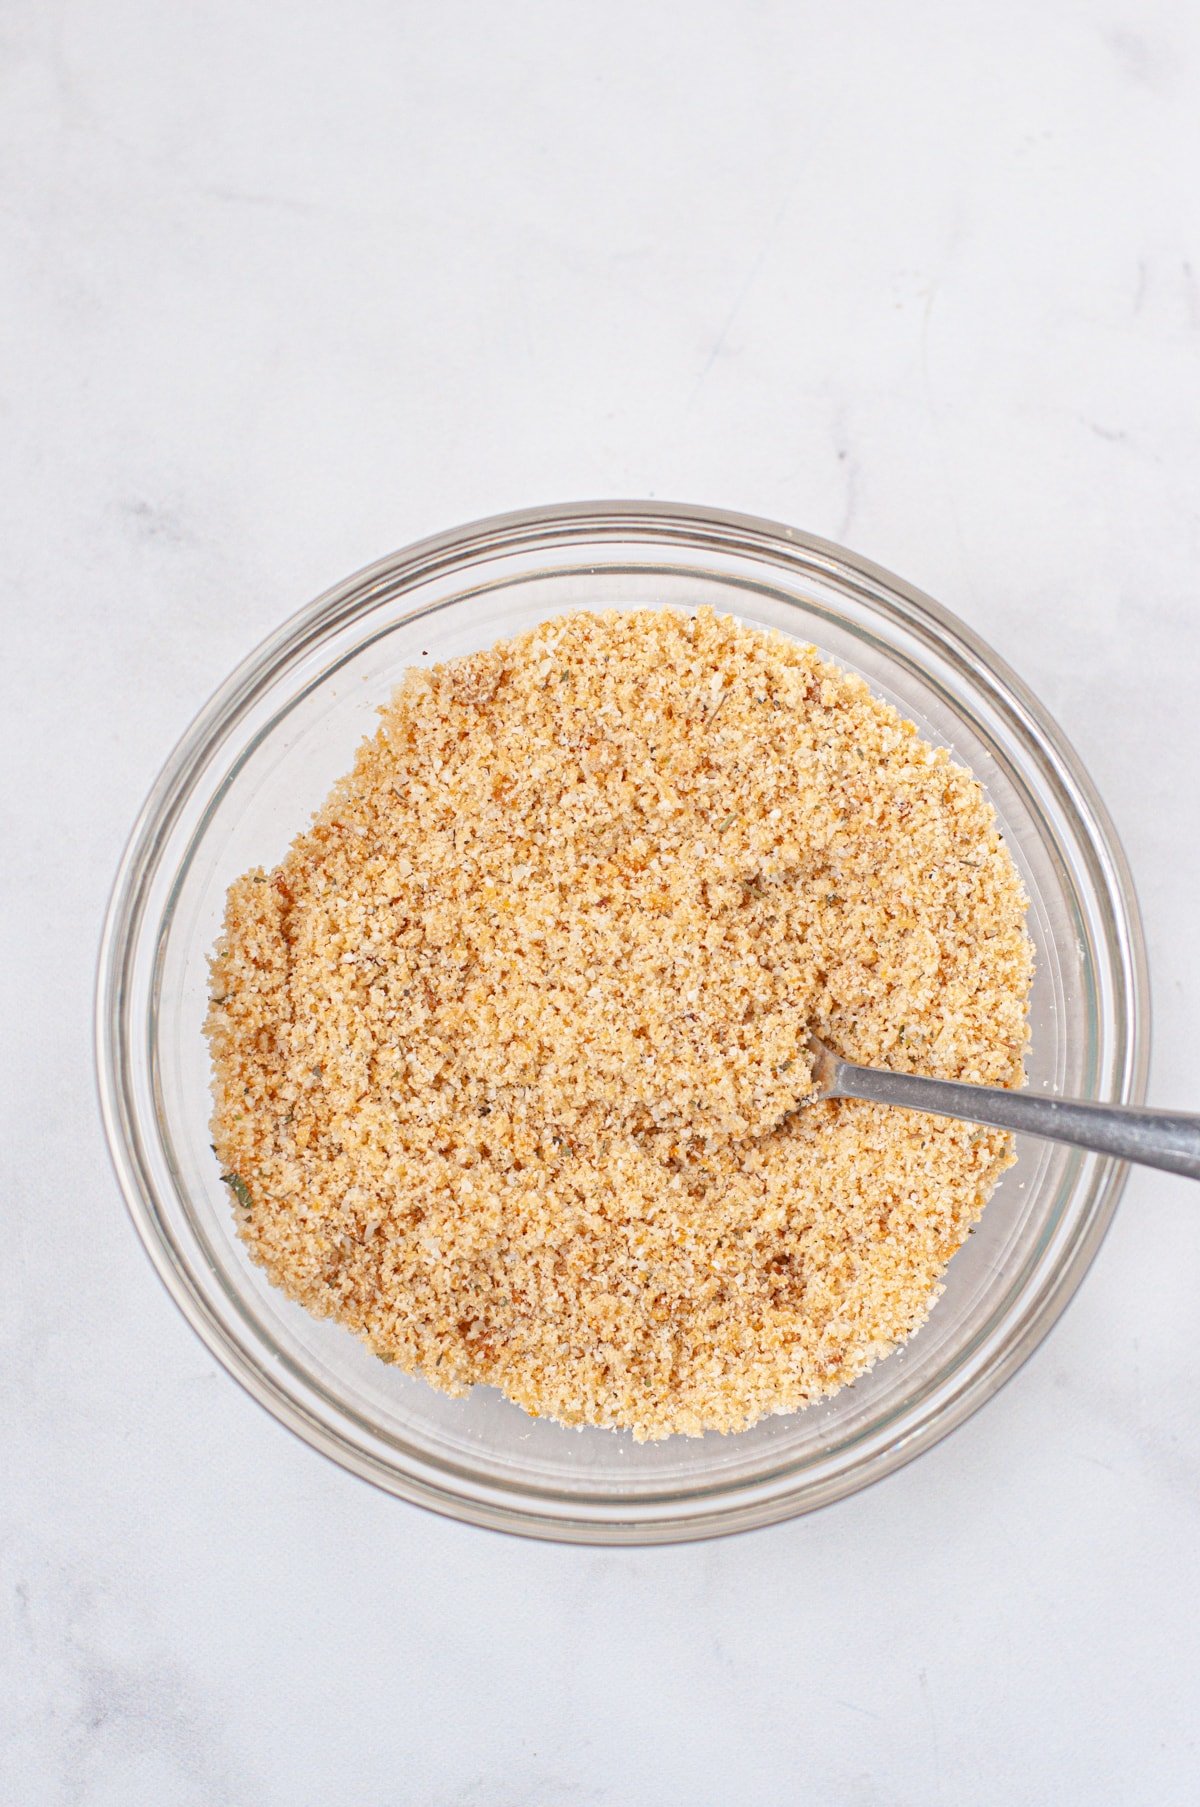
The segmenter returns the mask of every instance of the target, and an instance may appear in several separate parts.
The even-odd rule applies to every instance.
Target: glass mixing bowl
[[[121,866],[103,937],[97,1004],[99,1091],[113,1158],[135,1225],[172,1296],[221,1362],[269,1410],[319,1450],[401,1497],[480,1524],[533,1535],[616,1544],[693,1538],[762,1524],[838,1499],[924,1451],[996,1391],[1046,1333],[1095,1256],[1125,1179],[1120,1164],[1029,1139],[977,1229],[950,1266],[945,1291],[919,1335],[847,1390],[798,1414],[772,1418],[741,1434],[636,1445],[628,1434],[535,1421],[488,1388],[457,1401],[375,1359],[347,1329],[315,1320],[269,1285],[235,1236],[231,1203],[209,1146],[209,1061],[203,1036],[208,956],[220,928],[227,883],[251,864],[274,864],[351,759],[405,667],[464,654],[569,610],[704,604],[811,642],[838,664],[855,670],[982,781],[1025,880],[1038,962],[1031,1017],[1029,1085],[1096,1099],[1140,1103],[1146,1066],[1146,976],[1138,910],[1125,862],[1105,812],[1068,744],[1016,677],[954,617],[898,579],[841,548],[769,522],[694,507],[606,502],[505,515],[424,541],[349,578],[296,616],[231,675],[184,738],[152,790]]]

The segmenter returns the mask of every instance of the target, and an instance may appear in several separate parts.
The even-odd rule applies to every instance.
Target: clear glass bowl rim
[[[207,1309],[203,1286],[163,1227],[160,1202],[143,1158],[129,1080],[135,1025],[129,1020],[127,983],[150,874],[213,743],[299,652],[347,621],[370,612],[379,584],[439,574],[506,551],[555,551],[628,534],[658,548],[687,546],[765,557],[777,566],[792,557],[831,580],[864,584],[875,607],[926,627],[1002,709],[1077,824],[1105,899],[1115,976],[1116,1101],[1143,1102],[1149,1061],[1149,981],[1140,909],[1127,861],[1108,813],[1072,746],[1028,688],[977,634],[929,596],[881,566],[832,542],[767,519],[692,504],[615,500],[550,505],[492,516],[422,539],[357,571],[296,613],[242,661],[199,713],[164,765],[136,821],[117,872],[101,938],[95,998],[95,1054],[100,1108],[113,1166],[139,1238],[172,1298],[218,1360],[270,1414],[337,1463],[406,1500],[472,1523],[529,1536],[579,1542],[636,1544],[691,1539],[750,1529],[826,1505],[894,1471],[937,1442],[992,1397],[1033,1352],[1069,1302],[1100,1247],[1125,1184],[1127,1167],[1112,1161],[1096,1164],[1078,1232],[1032,1314],[946,1400],[893,1442],[823,1481],[721,1501],[709,1514],[690,1512],[684,1523],[614,1507],[610,1515],[556,1515],[493,1495],[482,1472],[475,1487],[459,1473],[447,1484],[382,1465],[311,1413]]]

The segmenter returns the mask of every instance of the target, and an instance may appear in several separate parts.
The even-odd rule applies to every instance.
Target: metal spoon
[[[946,1116],[1074,1145],[1099,1153],[1200,1179],[1200,1116],[1050,1097],[996,1087],[942,1080],[866,1067],[841,1059],[813,1034],[808,1039],[813,1062],[813,1088],[803,1103],[835,1098],[858,1099]]]

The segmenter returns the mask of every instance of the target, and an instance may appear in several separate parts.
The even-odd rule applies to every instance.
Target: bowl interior
[[[164,774],[131,852],[110,925],[108,1045],[113,1135],[138,1224],[175,1295],[222,1358],[274,1411],[329,1453],[400,1493],[491,1524],[576,1536],[676,1536],[751,1522],[843,1493],[933,1439],[986,1395],[1036,1340],[1092,1253],[1111,1211],[1116,1176],[1108,1163],[1026,1139],[920,1334],[848,1390],[801,1413],[769,1419],[744,1434],[636,1445],[629,1435],[536,1422],[487,1388],[455,1401],[373,1359],[354,1335],[289,1303],[244,1256],[209,1141],[209,1057],[202,1033],[209,953],[220,929],[227,883],[251,864],[274,864],[343,771],[405,668],[478,649],[555,614],[586,608],[713,607],[804,640],[867,681],[982,780],[1026,883],[1037,958],[1027,1070],[1029,1085],[1085,1096],[1135,1096],[1139,1069],[1130,1013],[1137,976],[1118,857],[1026,702],[957,626],[869,567],[794,535],[759,543],[651,531],[627,520],[619,531],[566,526],[399,555],[323,599],[234,675]]]

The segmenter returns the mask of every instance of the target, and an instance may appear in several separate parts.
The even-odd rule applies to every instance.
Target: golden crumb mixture
[[[562,617],[489,651],[407,675],[352,769],[274,872],[252,871],[231,886],[207,1025],[215,1071],[214,1138],[246,1245],[275,1283],[314,1313],[347,1323],[379,1354],[454,1394],[486,1382],[528,1410],[567,1423],[630,1427],[638,1438],[741,1428],[848,1383],[924,1321],[944,1270],[1013,1154],[1008,1136],[964,1124],[843,1100],[794,1109],[811,1079],[804,1041],[810,1027],[846,1057],[951,1078],[1020,1085],[1032,960],[1021,884],[978,783],[854,678],[797,644],[713,614],[655,610]]]

